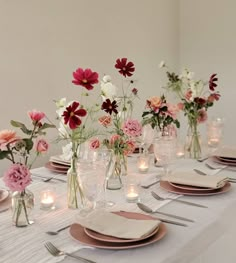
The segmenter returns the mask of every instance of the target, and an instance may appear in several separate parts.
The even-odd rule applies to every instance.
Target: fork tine
[[[50,242],[48,242],[48,246],[51,250],[52,251],[56,254],[59,254],[61,251]]]

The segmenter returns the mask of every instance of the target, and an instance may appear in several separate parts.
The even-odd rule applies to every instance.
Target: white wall
[[[179,54],[180,62],[180,68],[187,67],[196,73],[196,77],[203,78],[207,80],[212,73],[218,73],[219,83],[218,89],[222,96],[219,102],[209,109],[209,116],[219,116],[225,118],[225,133],[224,140],[226,144],[235,144],[236,118],[235,119],[236,107],[235,101],[236,93],[235,83],[236,69],[236,18],[235,14],[236,6],[236,1],[232,0],[180,0],[180,34],[179,41],[180,50]]]
[[[163,76],[158,67],[159,62],[164,59],[168,61],[175,67],[178,61],[178,0],[147,0],[143,1],[131,0],[22,0],[0,0],[0,81],[1,97],[0,110],[1,114],[0,123],[0,130],[10,128],[9,120],[13,119],[29,124],[29,120],[26,114],[27,111],[35,108],[46,112],[50,119],[54,121],[55,115],[55,108],[53,100],[66,96],[69,99],[77,99],[79,88],[71,84],[72,72],[78,67],[84,68],[89,67],[101,74],[110,74],[115,77],[119,75],[114,68],[114,61],[120,57],[127,57],[135,63],[137,84],[139,90],[141,101],[136,107],[136,116],[140,117],[146,99],[152,95],[159,95]],[[56,153],[61,150],[58,145],[52,144],[49,155]],[[9,164],[5,161],[0,162],[0,175]],[[48,133],[51,140],[56,137],[56,130]],[[47,156],[36,164],[41,166],[48,158]]]

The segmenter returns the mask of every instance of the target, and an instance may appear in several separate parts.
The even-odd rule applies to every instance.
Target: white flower
[[[102,82],[101,80],[101,90],[102,94],[101,95],[104,102],[106,99],[110,99],[111,101],[114,100],[115,96],[116,96],[117,90],[116,86],[112,84],[111,79],[112,78],[108,75],[105,75],[103,78]]]
[[[63,138],[68,139],[69,137],[68,132],[65,126],[61,121],[59,124],[58,132],[59,130],[59,136]]]
[[[189,80],[193,79],[195,74],[194,72],[188,72],[187,77]]]
[[[163,68],[167,65],[165,65],[165,61],[161,61],[159,65],[159,68]]]
[[[55,102],[56,103],[56,107],[59,108],[64,107],[66,103],[66,98],[61,98],[61,99]]]

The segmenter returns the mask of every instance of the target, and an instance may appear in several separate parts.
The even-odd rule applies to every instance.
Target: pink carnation
[[[129,136],[136,137],[140,136],[142,132],[142,126],[138,120],[133,120],[130,119],[126,120],[122,127],[123,132],[127,135]]]
[[[29,170],[27,166],[19,164],[13,164],[5,173],[3,177],[3,180],[8,188],[12,191],[23,191],[31,182],[31,175]]]
[[[36,151],[39,153],[43,153],[47,152],[47,151],[49,147],[49,145],[46,140],[42,139],[39,139],[36,143]]]
[[[45,117],[45,113],[41,112],[42,111],[33,110],[31,111],[29,111],[28,114],[32,121],[40,122],[39,121],[41,120]]]

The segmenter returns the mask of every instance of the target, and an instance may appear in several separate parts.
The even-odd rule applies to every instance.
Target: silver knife
[[[196,203],[187,201],[171,198],[163,198],[163,200],[170,200],[181,203],[188,205],[199,207],[203,208],[207,208],[209,207]],[[152,191],[151,193],[154,198],[158,200],[160,200],[160,197],[156,195],[156,193]]]
[[[176,225],[187,227],[189,225],[186,224],[171,220],[167,219],[160,218],[158,217],[159,218],[155,217],[157,219],[161,221],[162,222],[171,224]]]

